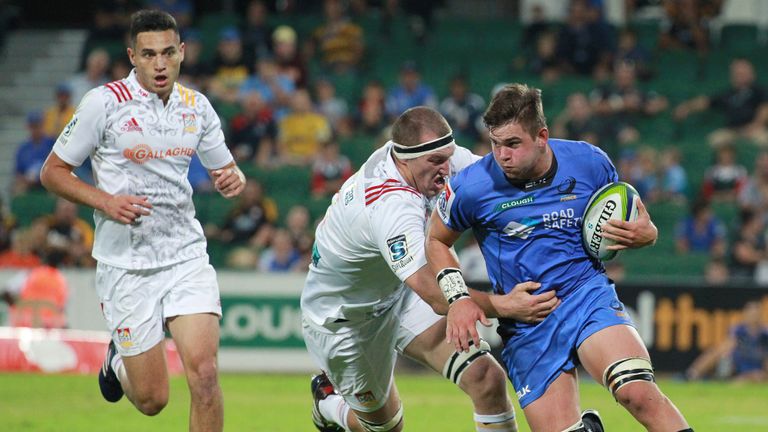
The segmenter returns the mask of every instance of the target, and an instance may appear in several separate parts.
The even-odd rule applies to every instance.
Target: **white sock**
[[[474,419],[477,432],[518,432],[514,409],[507,412],[499,414],[480,414],[474,413]]]
[[[320,400],[318,406],[320,412],[323,417],[337,424],[346,430],[349,430],[347,418],[349,411],[349,407],[341,396],[336,394],[332,394],[327,396],[325,400]]]
[[[125,375],[123,360],[119,354],[116,354],[111,361],[111,366],[115,373],[118,379],[118,381],[122,382]]]

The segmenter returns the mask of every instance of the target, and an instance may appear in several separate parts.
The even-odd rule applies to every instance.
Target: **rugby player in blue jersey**
[[[582,245],[581,218],[589,198],[600,187],[618,179],[616,169],[603,151],[585,142],[550,139],[542,106],[540,90],[513,83],[495,95],[484,116],[493,149],[492,153],[457,174],[446,186],[431,218],[426,248],[428,261],[437,275],[438,283],[450,304],[447,337],[460,350],[466,350],[471,339],[478,343],[474,322],[482,318],[468,296],[458,264],[450,249],[461,233],[471,228],[480,245],[494,290],[501,295],[507,288],[526,281],[542,284],[536,293],[554,290],[562,305],[540,323],[526,323],[500,318],[499,332],[504,342],[502,356],[528,422],[534,432],[603,431],[596,412],[586,411],[580,415],[576,366],[581,364],[589,374],[608,388],[616,399],[648,430],[662,432],[691,431],[681,413],[656,385],[649,355],[622,303],[618,300],[614,285],[606,276],[602,263],[590,257]],[[605,237],[616,241],[615,250],[647,246],[656,243],[657,230],[643,205],[639,204],[639,215],[635,222],[612,221],[604,230]]]

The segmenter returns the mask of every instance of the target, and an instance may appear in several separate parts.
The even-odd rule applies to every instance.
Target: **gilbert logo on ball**
[[[590,199],[584,212],[582,230],[583,243],[590,256],[602,260],[610,260],[616,256],[617,252],[606,248],[615,244],[615,242],[603,236],[603,228],[609,220],[616,220],[633,221],[637,219],[637,202],[640,198],[638,193],[630,184],[623,182],[614,182],[604,186],[594,193]]]

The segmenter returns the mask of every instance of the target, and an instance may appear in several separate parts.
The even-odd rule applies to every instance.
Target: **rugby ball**
[[[602,237],[602,227],[610,220],[616,220],[633,221],[637,219],[637,203],[640,199],[638,192],[630,184],[623,182],[613,182],[602,187],[593,194],[586,207],[582,221],[582,231],[583,243],[589,255],[597,259],[605,261],[612,259],[617,255],[617,251],[608,250],[607,247],[615,244],[615,241]]]

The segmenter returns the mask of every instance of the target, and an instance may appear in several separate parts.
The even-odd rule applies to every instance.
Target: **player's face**
[[[437,195],[443,190],[446,181],[445,179],[450,173],[450,166],[449,161],[455,150],[453,146],[405,161],[412,175],[413,180],[418,191],[427,197],[431,198]]]
[[[518,180],[526,180],[543,175],[548,167],[548,163],[545,157],[548,134],[547,128],[540,129],[536,136],[532,136],[519,124],[515,122],[511,122],[492,129],[489,133],[495,160],[508,178]]]
[[[184,58],[184,44],[180,42],[179,37],[173,30],[153,31],[138,33],[134,48],[128,48],[128,53],[131,63],[135,66],[139,83],[148,91],[155,93],[163,100],[167,100],[179,75],[180,65]]]

